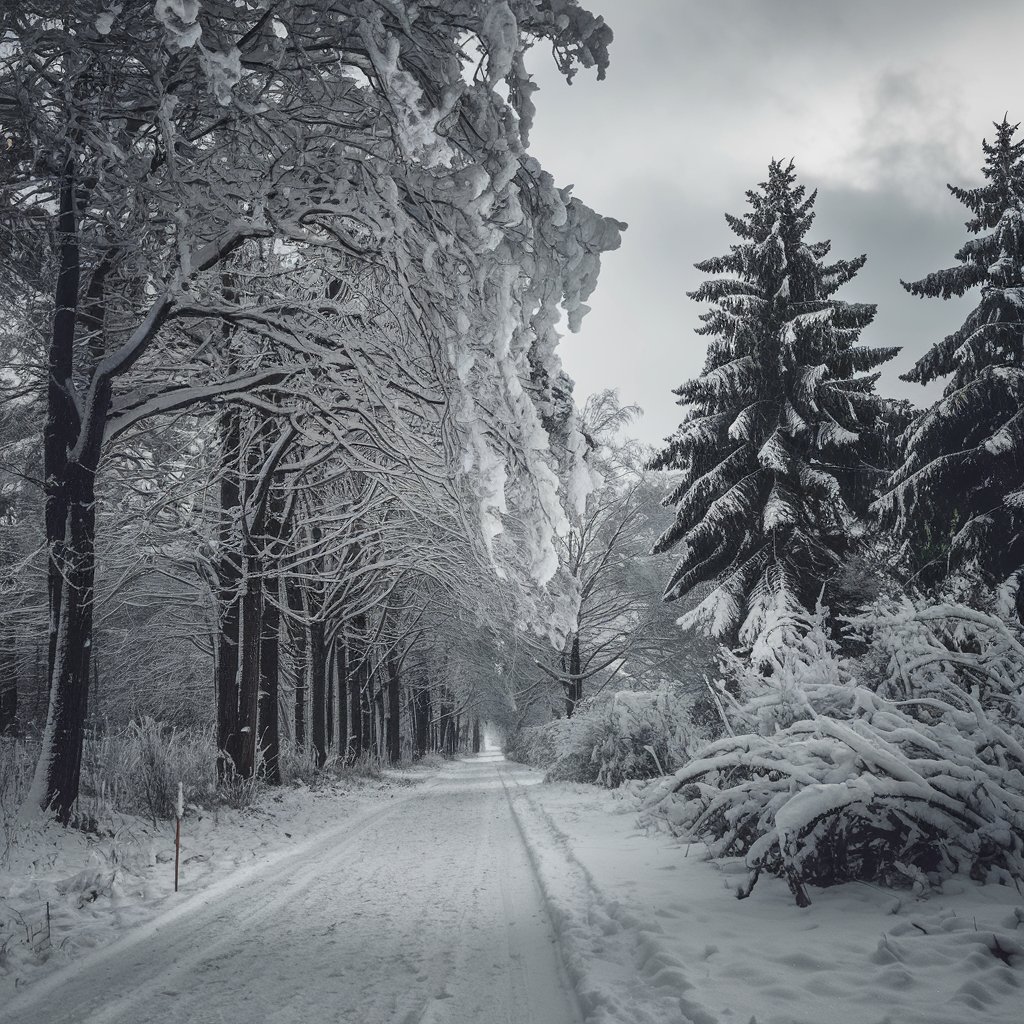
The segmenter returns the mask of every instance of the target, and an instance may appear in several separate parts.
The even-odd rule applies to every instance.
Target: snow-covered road
[[[0,1015],[7,1024],[140,1024],[153,1021],[241,1024],[329,1021],[356,1024],[577,1024],[582,1018],[572,989],[566,980],[553,930],[507,790],[537,776],[487,755],[449,765],[436,779],[366,811],[287,852],[225,879],[91,957],[51,976],[14,1000]]]

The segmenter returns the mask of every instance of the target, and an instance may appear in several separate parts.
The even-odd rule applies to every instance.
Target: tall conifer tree
[[[1024,165],[1024,141],[1013,141],[1018,126],[1002,119],[993,142],[983,141],[985,185],[969,189],[947,186],[972,215],[965,225],[972,236],[956,254],[957,265],[903,286],[913,295],[947,299],[980,287],[980,300],[959,329],[934,345],[903,378],[924,384],[949,375],[942,399],[912,423],[903,438],[903,460],[878,506],[883,518],[905,538],[908,556],[927,582],[936,582],[957,571],[979,572],[991,582],[1006,580],[1024,564]]]
[[[859,532],[859,521],[886,475],[883,470],[897,406],[873,393],[877,374],[867,373],[896,354],[897,349],[858,347],[859,334],[874,319],[875,305],[844,302],[832,296],[861,269],[867,257],[827,262],[831,242],[807,242],[816,197],[796,182],[793,164],[771,163],[767,181],[746,194],[750,209],[740,217],[725,216],[738,240],[727,255],[697,263],[698,269],[713,276],[689,296],[712,305],[697,333],[710,337],[704,373],[675,390],[685,411],[683,422],[651,466],[682,471],[682,479],[664,501],[676,506],[677,520],[656,543],[656,553],[680,545],[682,557],[667,585],[666,600],[677,599],[703,584],[712,584],[711,594],[683,620],[731,643],[782,642],[785,632],[771,629],[780,612],[813,607],[823,587],[837,576]]]

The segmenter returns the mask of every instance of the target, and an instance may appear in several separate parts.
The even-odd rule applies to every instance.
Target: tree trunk
[[[413,694],[413,726],[415,753],[417,757],[422,758],[430,748],[430,727],[431,711],[430,692],[428,686],[424,685],[417,688]]]
[[[6,633],[0,643],[0,736],[17,734],[18,720],[17,649],[13,633]]]
[[[388,677],[386,719],[385,725],[387,756],[390,764],[398,764],[401,759],[400,709],[401,693],[399,669],[397,659],[392,655],[388,660]]]
[[[237,533],[235,529],[241,506],[241,485],[238,472],[238,461],[241,444],[241,423],[238,409],[228,407],[221,419],[221,451],[220,518],[218,530],[218,557],[216,566],[218,615],[217,657],[215,663],[217,702],[217,745],[221,755],[218,760],[218,772],[221,777],[229,776],[237,767],[232,763],[238,743],[235,734],[238,727],[238,684],[242,619],[242,560],[236,548]]]
[[[357,759],[362,755],[364,747],[362,725],[361,695],[362,683],[362,670],[361,661],[363,653],[360,645],[350,645],[352,656],[349,667],[348,677],[349,687],[349,704],[351,727],[351,747],[353,760]]]
[[[322,767],[326,761],[325,696],[325,686],[327,670],[327,655],[324,624],[318,621],[310,622],[309,634],[310,638],[311,713],[312,742],[317,766]]]
[[[308,674],[309,646],[308,639],[308,627],[302,589],[295,579],[288,579],[285,588],[287,602],[290,614],[289,621],[289,632],[292,639],[292,661],[295,678],[294,707],[294,739],[296,746],[300,749],[304,748],[306,743],[306,685]]]
[[[440,709],[439,726],[439,749],[446,754],[451,755],[455,753],[454,718],[453,708],[443,702]]]
[[[372,755],[376,753],[376,746],[374,720],[372,712],[373,688],[373,675],[368,658],[368,652],[364,652],[364,659],[360,673],[361,681],[360,695],[361,731],[364,751]]]
[[[261,748],[266,780],[271,785],[281,784],[280,762],[279,709],[280,640],[279,582],[275,577],[265,583],[262,605],[262,620],[260,630],[260,699],[258,716]]]
[[[373,702],[374,728],[374,753],[378,758],[387,757],[386,708],[386,682],[379,679]]]
[[[33,682],[34,690],[34,699],[31,717],[33,722],[38,720],[43,700],[47,692],[47,682],[44,672],[41,643],[37,641],[34,648]]]
[[[349,752],[348,719],[348,647],[343,634],[337,639],[336,682],[338,698],[337,709],[337,731],[339,756],[343,764],[348,763]]]
[[[255,557],[247,557],[246,564],[245,590],[242,600],[237,717],[235,730],[229,748],[237,773],[244,778],[252,778],[256,772],[257,721],[260,675],[259,657],[261,646],[260,630],[262,619],[263,594],[258,562]]]
[[[481,735],[480,722],[478,718],[473,718],[472,737],[472,752],[478,755],[481,751]]]
[[[336,673],[336,663],[338,655],[338,643],[330,645],[326,676],[325,711],[325,730],[326,747],[328,751],[333,748],[334,740],[335,712],[334,707],[334,681]]]
[[[89,680],[95,569],[95,476],[110,397],[109,386],[99,388],[88,411],[89,420],[81,423],[73,397],[75,390],[73,367],[80,275],[75,196],[76,186],[70,159],[62,180],[57,234],[59,249],[53,328],[48,352],[47,414],[44,432],[45,525],[48,554],[49,641],[48,646],[49,706],[40,759],[31,794],[43,807],[52,807],[62,822],[67,823],[78,795]]]

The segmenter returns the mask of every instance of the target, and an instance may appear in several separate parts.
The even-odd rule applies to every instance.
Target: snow
[[[280,791],[252,811],[185,809],[181,835],[181,899],[173,894],[174,821],[157,825],[133,816],[112,814],[101,836],[63,829],[49,821],[21,822],[19,834],[0,841],[0,950],[6,946],[6,956],[0,956],[0,1003],[30,982],[35,992],[40,981],[95,949],[104,950],[124,930],[138,927],[164,917],[180,900],[206,899],[257,870],[264,870],[303,845],[302,838],[347,827],[351,817],[396,794],[390,783],[354,783],[315,793],[304,787]],[[47,958],[35,958],[22,940],[21,923],[45,916],[47,902],[51,912],[53,954]]]
[[[111,7],[97,15],[94,23],[96,30],[99,34],[104,36],[109,34],[117,17],[122,11],[122,4],[113,4]]]
[[[100,895],[83,910],[108,919],[91,937],[99,951],[39,981],[6,1004],[5,1024],[103,1024],[144,1020],[305,1022],[312,1020],[454,1024],[506,1021],[540,1024],[582,1024],[574,993],[563,974],[552,927],[503,785],[502,774],[515,772],[496,755],[449,764],[417,785],[373,790],[340,800],[335,793],[289,795],[290,814],[266,809],[270,833],[227,826],[187,838],[181,900],[165,890],[145,908],[120,893]],[[196,859],[201,849],[208,858],[199,869],[208,883],[197,891]],[[81,912],[61,906],[60,923]],[[114,931],[137,924],[112,943]],[[157,885],[142,868],[142,884]],[[72,866],[62,853],[62,870]],[[169,864],[157,865],[170,878]]]
[[[515,16],[506,2],[499,2],[492,5],[484,16],[481,35],[487,49],[489,66],[489,78],[492,83],[505,78],[511,72],[514,60],[519,48],[519,28]]]
[[[647,990],[674,994],[676,1008],[661,1000],[663,1015],[625,1017],[621,1020],[691,1021],[697,1024],[1015,1024],[1021,1020],[1020,995],[1024,980],[1024,896],[1014,888],[957,878],[926,897],[854,883],[816,891],[813,906],[798,910],[784,881],[762,880],[749,898],[737,901],[733,893],[746,874],[742,862],[707,862],[702,847],[683,845],[665,835],[647,835],[636,826],[635,801],[626,790],[603,792],[580,785],[558,784],[532,788],[525,797],[537,822],[537,839],[572,862],[590,890],[589,900],[609,915],[613,929],[606,948],[630,949],[632,966]],[[591,983],[609,1001],[629,988],[612,965],[590,964]],[[554,855],[551,851],[553,901],[570,900],[570,884],[554,880]],[[1005,950],[1006,963],[993,949]]]
[[[198,22],[200,10],[200,0],[155,0],[154,12],[157,19],[163,26],[166,40],[169,46],[178,49],[187,49],[198,43],[203,30]]]
[[[242,79],[241,53],[236,46],[225,52],[209,51],[201,47],[200,59],[210,90],[221,106],[229,106],[232,101],[232,90]]]
[[[396,118],[394,125],[401,146],[408,159],[422,162],[427,168],[452,167],[454,152],[448,142],[437,133],[437,127],[453,110],[458,97],[454,92],[445,96],[439,109],[430,108],[428,114],[423,112],[429,105],[420,85],[412,74],[402,68],[400,62],[400,41],[394,37],[389,37],[383,49],[379,47],[372,33],[364,26],[361,34],[377,74],[392,106]]]
[[[184,819],[182,893],[171,893],[173,824],[158,832],[133,819],[114,841],[50,833],[14,850],[15,861],[0,873],[1,908],[24,915],[31,901],[51,900],[54,948],[48,955],[26,956],[11,942],[0,982],[5,1024],[108,1024],[146,1020],[302,1022],[321,1019],[370,1024],[749,1024],[1008,1024],[1019,1020],[1024,967],[1024,897],[1014,888],[956,879],[925,896],[856,883],[819,891],[811,908],[797,909],[784,882],[767,878],[742,902],[733,895],[746,870],[740,862],[706,862],[703,850],[639,828],[634,792],[540,782],[540,775],[490,752],[423,772],[390,772],[390,781],[348,790],[286,790],[252,811]]]

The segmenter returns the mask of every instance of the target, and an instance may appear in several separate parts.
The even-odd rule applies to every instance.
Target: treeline
[[[922,411],[879,394],[877,369],[898,351],[858,344],[876,308],[837,297],[866,259],[834,259],[827,241],[811,241],[815,195],[796,181],[794,165],[772,162],[766,182],[748,193],[748,211],[726,221],[737,237],[728,254],[697,265],[710,276],[691,296],[710,305],[699,333],[709,338],[704,373],[677,389],[685,419],[653,465],[681,473],[666,500],[677,516],[656,547],[680,553],[665,596],[701,598],[681,621],[723,643],[721,677],[708,693],[718,739],[682,752],[672,774],[647,792],[647,815],[675,833],[705,843],[712,856],[743,856],[750,873],[737,895],[747,897],[762,872],[783,877],[800,906],[811,902],[807,887],[859,879],[921,889],[954,872],[1018,887],[1024,876],[1024,595],[1024,433],[1024,144],[1005,117],[984,147],[983,185],[949,189],[971,214],[955,264],[903,287],[922,298],[980,295],[964,323],[931,346],[903,378],[924,384],[945,378],[943,397]]]
[[[563,75],[607,68],[609,29],[573,2],[327,4],[312,0],[263,5],[26,0],[0,12],[0,343],[2,347],[0,608],[0,731],[39,725],[43,744],[31,798],[69,821],[78,795],[86,720],[152,714],[170,721],[215,721],[221,776],[277,778],[281,742],[310,746],[318,761],[472,748],[490,704],[508,704],[491,677],[520,632],[541,629],[563,639],[576,595],[547,584],[557,569],[556,541],[593,482],[568,380],[556,355],[560,317],[577,329],[604,252],[617,246],[622,225],[599,216],[554,183],[527,150],[535,87],[523,63],[527,48],[544,42]]]

